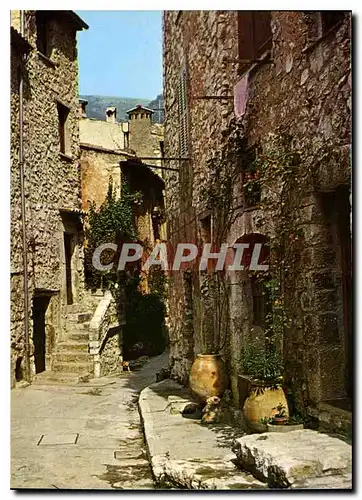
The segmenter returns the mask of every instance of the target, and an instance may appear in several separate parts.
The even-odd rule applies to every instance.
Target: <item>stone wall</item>
[[[100,376],[105,376],[119,372],[122,368],[122,350],[121,348],[122,344],[122,340],[121,333],[118,331],[113,332],[111,330],[105,339],[104,346],[100,352]]]
[[[201,227],[203,218],[214,211],[204,204],[203,189],[210,182],[211,170],[208,162],[217,153],[226,149],[233,126],[245,139],[245,148],[257,147],[266,152],[277,135],[290,135],[293,150],[302,152],[303,164],[299,166],[301,181],[305,170],[313,170],[313,182],[305,191],[305,198],[298,201],[297,211],[304,214],[299,260],[293,272],[296,279],[288,298],[292,310],[293,328],[286,330],[284,339],[285,377],[294,392],[298,404],[303,405],[346,396],[346,371],[351,360],[348,348],[350,341],[345,336],[341,258],[341,236],[338,232],[338,221],[323,193],[350,186],[350,20],[348,16],[325,36],[312,43],[316,19],[301,12],[271,12],[272,45],[271,63],[249,65],[246,110],[243,118],[235,120],[233,101],[234,86],[239,80],[237,11],[169,11],[164,14],[164,90],[166,111],[165,130],[165,156],[180,156],[177,90],[182,69],[186,67],[189,129],[189,160],[169,162],[168,167],[179,168],[179,172],[165,172],[169,243],[203,241]],[[208,324],[207,308],[200,291],[200,276],[196,270],[187,277],[175,272],[170,278],[170,352],[173,376],[186,383],[189,369],[195,355],[205,349]],[[253,304],[247,276],[229,276],[229,340],[224,352],[231,376],[233,395],[237,401],[237,375],[242,370],[240,351],[254,327],[252,320]],[[268,209],[269,189],[261,193],[262,206],[246,209],[241,179],[235,183],[235,217],[224,238],[229,245],[247,234],[260,233],[272,238],[277,222]],[[230,155],[229,165],[242,161]],[[211,229],[218,227],[218,221],[213,219]]]
[[[24,142],[26,217],[29,291],[29,330],[32,337],[32,298],[37,292],[56,294],[60,297],[61,307],[65,307],[66,301],[63,234],[66,230],[62,213],[70,213],[72,218],[79,219],[77,214],[81,208],[79,157],[78,98],[78,66],[76,54],[76,26],[68,19],[55,13],[48,21],[50,50],[48,58],[36,50],[36,33],[35,11],[25,11],[25,37],[32,46],[24,67]],[[19,107],[18,84],[15,77],[16,64],[12,53],[11,125],[12,129],[11,148],[11,245],[12,279],[12,309],[11,313],[12,333],[12,386],[15,382],[14,372],[17,359],[25,357],[24,340],[23,274],[21,237],[22,225],[20,214],[20,179],[18,159],[19,137]],[[66,127],[68,145],[67,154],[60,153],[58,112],[57,105],[58,101],[69,108]],[[76,244],[76,299],[81,301],[83,281],[81,230],[79,221],[77,234],[79,238]],[[55,338],[61,329],[60,317],[56,315],[53,319]],[[13,11],[12,18],[19,30],[19,11]]]

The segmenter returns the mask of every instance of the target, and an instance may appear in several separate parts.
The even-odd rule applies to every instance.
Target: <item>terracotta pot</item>
[[[287,421],[287,418],[285,417],[274,417],[273,422],[273,424],[278,425],[285,425]]]
[[[221,355],[208,355],[198,354],[191,368],[189,379],[190,390],[196,398],[204,403],[208,397],[215,396],[221,397],[228,385],[228,378],[225,365],[221,358]]]
[[[253,384],[249,395],[244,404],[243,410],[244,416],[251,428],[260,433],[260,420],[264,418],[268,419],[273,418],[276,412],[274,408],[280,404],[284,405],[286,409],[285,412],[286,419],[289,419],[289,414],[288,405],[284,391],[280,385],[276,386],[266,385],[262,386]]]

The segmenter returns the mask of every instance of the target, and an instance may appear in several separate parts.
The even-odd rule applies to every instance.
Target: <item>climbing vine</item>
[[[160,354],[166,345],[167,337],[165,326],[165,311],[166,279],[162,270],[151,267],[147,277],[150,293],[143,293],[141,282],[141,272],[138,265],[130,266],[123,271],[117,271],[120,250],[122,243],[135,241],[139,242],[133,215],[134,205],[142,203],[142,198],[139,192],[132,193],[125,182],[119,199],[113,189],[112,179],[110,179],[107,196],[103,204],[98,208],[91,202],[86,227],[86,246],[85,259],[86,281],[89,288],[93,290],[99,288],[110,290],[116,302],[121,319],[127,321],[122,330],[123,354],[125,359],[133,359],[143,355],[149,355]],[[117,252],[104,250],[101,256],[101,264],[113,263],[112,269],[105,271],[96,270],[92,263],[93,254],[96,248],[103,243],[115,243],[118,247]]]
[[[93,267],[92,260],[93,254],[97,247],[103,243],[112,243],[119,244],[125,241],[135,241],[137,237],[137,232],[134,224],[133,215],[133,204],[140,201],[140,193],[131,193],[126,182],[122,186],[121,196],[118,199],[113,187],[112,179],[110,177],[107,195],[105,200],[98,209],[93,201],[90,203],[88,216],[86,222],[85,236],[86,240],[85,251],[85,271],[86,283],[89,288],[94,290],[98,288],[114,290],[120,276],[117,270],[117,252],[105,250],[101,256],[101,263],[105,265],[113,262],[114,264],[112,269],[106,272],[98,270]]]
[[[302,153],[293,146],[291,137],[284,132],[269,136],[262,147],[257,147],[251,152],[244,137],[243,128],[234,121],[230,123],[229,139],[223,150],[215,154],[209,161],[208,182],[202,190],[202,200],[213,215],[213,240],[216,245],[226,241],[226,236],[234,222],[249,205],[255,210],[253,217],[255,226],[267,237],[270,251],[270,269],[269,276],[249,270],[248,274],[263,283],[264,293],[268,295],[269,309],[265,317],[264,334],[264,345],[244,345],[242,356],[243,368],[265,378],[276,377],[283,373],[282,346],[284,330],[292,326],[292,316],[288,310],[286,296],[286,288],[294,286],[297,271],[300,245],[303,237],[302,218],[300,211],[300,200],[306,192],[306,187],[312,183],[312,169],[306,166],[301,172]],[[230,286],[227,275],[221,272],[215,272],[208,275],[201,284],[201,295],[208,297],[213,290],[214,308],[213,335],[208,335],[217,350],[221,346],[214,341],[223,337],[225,345],[230,326],[228,310]],[[289,289],[290,297],[294,292]]]

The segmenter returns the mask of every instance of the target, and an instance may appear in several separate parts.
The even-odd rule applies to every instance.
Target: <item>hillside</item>
[[[100,120],[105,120],[105,111],[107,107],[114,106],[117,108],[117,120],[121,122],[127,120],[126,111],[134,107],[138,104],[141,104],[151,108],[161,108],[163,105],[163,99],[162,94],[159,94],[153,102],[148,99],[105,96],[91,95],[81,95],[80,98],[88,101],[87,112],[87,116],[90,118],[94,118]],[[155,111],[154,117],[154,121],[160,123],[162,119],[163,112]]]

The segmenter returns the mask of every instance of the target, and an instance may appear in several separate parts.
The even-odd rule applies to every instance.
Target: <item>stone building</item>
[[[116,118],[117,111],[115,107],[107,107],[105,121],[87,118],[86,111],[86,102],[80,100],[80,136],[81,156],[82,202],[83,210],[87,211],[89,207],[89,202],[95,202],[97,206],[101,205],[106,197],[110,179],[118,196],[121,192],[122,179],[128,181],[133,190],[143,193],[143,204],[134,207],[135,223],[141,240],[152,245],[156,239],[165,238],[165,226],[162,217],[164,207],[163,198],[164,184],[160,167],[162,162],[163,129],[161,124],[152,124],[151,118],[153,111],[140,105],[128,112],[130,122],[118,122]]]
[[[83,284],[81,199],[79,169],[78,96],[78,71],[76,41],[76,32],[88,27],[73,11],[12,11],[11,16],[11,380],[12,386],[23,378],[31,380],[34,374],[50,368],[55,343],[64,335],[64,315],[67,305],[81,302]]]
[[[167,225],[170,244],[175,245],[179,242],[228,243],[228,256],[236,243],[270,243],[270,274],[282,271],[279,292],[272,307],[282,301],[288,321],[284,326],[280,345],[284,358],[284,381],[297,407],[317,412],[321,405],[347,407],[352,394],[351,267],[350,185],[351,181],[350,138],[351,84],[350,66],[351,16],[345,12],[166,11],[164,15],[164,38],[165,158],[182,158],[166,162],[179,172],[165,171]],[[243,271],[225,271],[226,292],[210,306],[204,292],[207,277],[196,269],[171,274],[169,289],[171,375],[186,383],[195,354],[207,351],[217,323],[225,325],[223,352],[229,369],[234,400],[238,402],[238,376],[244,372],[242,350],[251,342],[264,335],[268,309],[263,291],[247,268]],[[273,249],[277,243],[287,257],[277,268],[279,253]]]

